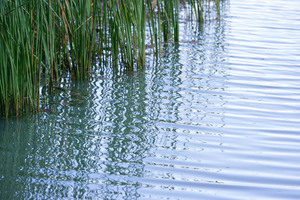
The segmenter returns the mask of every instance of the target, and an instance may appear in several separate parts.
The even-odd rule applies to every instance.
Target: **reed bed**
[[[71,78],[86,79],[90,70],[92,61],[96,56],[103,66],[108,63],[114,67],[123,67],[129,70],[134,70],[143,67],[145,63],[145,55],[146,41],[150,41],[150,45],[153,49],[153,54],[159,56],[161,43],[172,40],[178,43],[179,39],[179,19],[180,5],[191,5],[191,12],[199,23],[203,23],[204,17],[203,3],[209,4],[214,1],[217,8],[219,4],[219,0],[111,0],[41,0],[37,1],[19,0],[2,0],[0,4],[0,106],[1,116],[19,115],[27,111],[39,111],[39,95],[41,80],[47,85],[50,91],[53,89],[54,84],[60,80],[62,73],[70,73]],[[146,30],[147,26],[150,32],[150,38],[146,38]]]

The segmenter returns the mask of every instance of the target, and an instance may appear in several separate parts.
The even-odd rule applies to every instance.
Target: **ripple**
[[[111,68],[94,70],[89,82],[79,82],[71,80],[65,85],[66,91],[42,97],[40,105],[53,111],[18,120],[0,121],[0,199],[223,199],[300,199],[300,164],[299,160],[300,144],[299,126],[300,122],[300,68],[299,1],[295,0],[255,1],[257,0],[239,1],[221,2],[221,20],[215,20],[213,13],[201,25],[181,19],[180,28],[180,42],[167,44],[163,47],[161,57],[157,65],[148,63],[144,70],[132,73],[119,71]]]

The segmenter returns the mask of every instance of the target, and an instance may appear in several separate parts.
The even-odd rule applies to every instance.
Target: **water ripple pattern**
[[[182,11],[180,18],[180,42],[164,44],[159,62],[154,65],[151,59],[143,72],[120,72],[113,69],[95,69],[89,82],[81,82],[65,79],[59,87],[64,88],[41,98],[42,113],[17,120],[0,121],[0,199],[185,199],[218,199],[222,200],[245,199],[300,199],[300,26],[300,0],[286,0],[260,1],[254,0],[242,1],[221,1],[219,21],[212,16],[207,18],[204,24],[199,25],[186,19]],[[41,92],[46,93],[42,87]]]

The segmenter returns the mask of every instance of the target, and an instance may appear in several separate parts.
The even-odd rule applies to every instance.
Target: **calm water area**
[[[231,0],[221,4],[220,20],[211,19],[199,27],[193,22],[187,21],[182,13],[180,24],[180,42],[165,44],[159,62],[155,63],[150,55],[144,70],[131,73],[124,73],[108,68],[95,70],[90,81],[78,82],[65,78],[60,86],[65,90],[57,90],[50,96],[41,88],[41,113],[18,119],[0,120],[0,200],[21,199],[203,199],[233,200],[238,199],[300,199],[300,0],[249,0],[245,1]]]

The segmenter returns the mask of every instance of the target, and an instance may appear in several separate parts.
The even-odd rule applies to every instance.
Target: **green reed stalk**
[[[134,36],[135,42],[137,45],[138,52],[136,56],[137,56],[137,66],[141,66],[144,65],[145,59],[145,38],[146,18],[146,4],[144,1],[136,0],[135,0],[133,6],[134,4],[133,20],[134,18]]]
[[[7,116],[13,112],[18,115],[25,109],[37,110],[39,101],[39,80],[40,74],[39,61],[38,57],[33,55],[40,49],[32,47],[39,42],[36,35],[33,12],[30,10],[34,7],[29,2],[25,3],[19,1],[7,2],[1,2],[0,17],[1,34],[0,41],[1,46],[0,51],[0,78],[1,76],[0,85],[0,101],[1,115]]]
[[[151,38],[151,45],[154,46],[154,53],[156,56],[157,59],[158,57],[158,39],[158,35],[157,18],[155,14],[155,9],[157,5],[157,0],[154,0],[154,2],[148,1],[147,0],[148,14],[149,21],[148,22]]]
[[[49,86],[50,92],[53,88],[54,84],[59,83],[62,73],[68,70],[73,78],[86,79],[93,59],[97,55],[104,65],[108,63],[118,68],[125,65],[128,70],[140,68],[145,65],[146,26],[150,29],[150,41],[153,46],[154,54],[158,57],[162,40],[166,42],[172,38],[175,42],[179,42],[179,4],[190,4],[200,24],[204,21],[203,2],[209,5],[209,0],[103,0],[41,0],[37,1],[19,0],[12,1],[0,1],[0,106],[1,116],[7,116],[11,113],[19,115],[26,110],[39,110],[39,95],[41,76],[45,84]],[[220,0],[214,0],[217,10],[220,10]],[[112,59],[107,62],[108,56]]]

